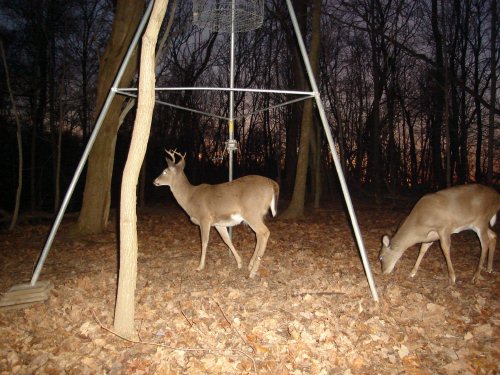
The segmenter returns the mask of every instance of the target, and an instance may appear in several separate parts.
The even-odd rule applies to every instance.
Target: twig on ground
[[[200,334],[204,336],[206,335],[195,323],[190,320],[184,312],[182,308],[181,302],[179,300],[179,308],[182,315],[188,323],[192,329],[193,328],[196,329]]]
[[[241,333],[240,331],[233,326],[231,322],[228,318],[224,311],[220,305],[217,300],[213,299],[227,323],[228,323],[232,330],[235,331],[245,344],[248,345],[251,349],[254,354],[256,351],[255,347],[250,343],[248,341]]]
[[[292,293],[291,296],[294,297],[302,297],[308,295],[326,296],[327,295],[345,295],[345,293],[341,292],[336,292],[330,291],[332,292],[322,291],[307,291],[309,292],[304,292]]]
[[[140,334],[142,327],[143,320],[141,319],[137,333],[137,335],[139,339],[139,341],[143,342],[141,341],[143,341],[141,336]]]
[[[164,344],[148,341],[143,341],[139,336],[139,340],[131,339],[119,334],[111,329],[107,327],[102,323],[93,310],[91,310],[94,318],[97,323],[101,328],[110,333],[121,339],[130,343],[148,345],[164,348],[174,351],[197,352],[218,353],[222,353],[229,352],[239,354],[244,356],[249,359],[252,363],[253,370],[255,374],[258,374],[256,363],[253,357],[241,350],[237,349],[227,349],[205,348],[192,348],[176,347]]]

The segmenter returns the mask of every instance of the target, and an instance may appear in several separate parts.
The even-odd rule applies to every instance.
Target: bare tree
[[[120,122],[120,116],[125,97],[116,95],[107,113],[107,114],[89,157],[82,207],[78,218],[77,229],[79,233],[98,233],[105,229],[108,223],[111,200],[111,183],[117,134]],[[108,44],[100,61],[96,109],[98,114],[107,96],[116,73],[131,42],[142,15],[145,1],[141,0],[134,1],[118,0],[116,6],[116,12],[111,34]],[[136,73],[137,57],[131,58],[121,81],[121,86],[128,86]]]
[[[12,107],[12,111],[16,124],[16,134],[18,153],[18,179],[15,202],[15,205],[9,229],[10,230],[14,229],[14,228],[17,223],[19,213],[20,205],[20,201],[23,184],[23,157],[22,138],[21,125],[17,108],[13,94],[10,81],[9,71],[5,54],[4,46],[2,38],[0,41],[0,50],[2,61],[4,66],[6,82],[7,87]]]
[[[135,293],[137,274],[137,260],[138,244],[137,239],[136,188],[141,167],[146,150],[152,121],[155,101],[155,49],[159,31],[168,5],[168,0],[156,0],[152,12],[148,25],[142,38],[138,101],[138,108],[134,125],[134,130],[123,175],[120,208],[120,265],[117,297],[114,322],[114,328],[120,334],[126,337],[134,336]]]
[[[289,206],[282,215],[283,218],[292,219],[301,217],[304,213],[304,209],[306,189],[307,173],[309,161],[309,154],[313,123],[313,99],[307,99],[304,104],[301,126],[299,153],[293,193]],[[318,78],[319,66],[319,59],[321,35],[321,0],[316,0],[313,2],[312,15],[312,35],[309,57],[314,76]]]
[[[488,140],[487,171],[487,177],[486,179],[488,184],[492,184],[493,182],[494,159],[495,147],[495,116],[497,77],[497,34],[498,30],[497,25],[498,25],[497,0],[491,0],[490,10],[491,18],[490,54],[490,72],[491,76],[490,81],[490,97],[489,120]]]

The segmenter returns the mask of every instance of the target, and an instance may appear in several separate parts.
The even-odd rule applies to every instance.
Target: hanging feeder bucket
[[[261,27],[264,17],[264,0],[193,0],[193,24],[203,28],[207,28],[215,32],[243,32],[253,30]]]

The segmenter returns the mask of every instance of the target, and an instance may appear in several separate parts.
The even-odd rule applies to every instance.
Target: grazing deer
[[[455,284],[456,279],[450,256],[451,234],[471,229],[478,235],[481,245],[481,254],[478,267],[471,282],[475,283],[479,279],[481,270],[488,251],[488,264],[487,271],[491,273],[493,269],[493,260],[497,235],[488,227],[495,224],[497,212],[500,208],[500,195],[492,188],[476,184],[457,186],[426,195],[418,201],[408,216],[403,222],[391,240],[387,235],[383,236],[380,257],[383,275],[391,273],[395,265],[406,249],[415,244],[421,243],[419,254],[416,262],[410,274],[411,278],[415,276],[423,257],[433,242],[439,240],[447,265],[450,284]]]
[[[279,185],[271,179],[255,175],[245,176],[230,182],[215,185],[203,184],[196,186],[191,185],[184,172],[185,162],[185,156],[175,151],[166,151],[170,159],[166,158],[168,166],[154,182],[156,186],[168,185],[179,204],[189,216],[192,222],[200,227],[202,250],[198,271],[204,269],[207,246],[209,238],[210,227],[214,226],[236,259],[238,268],[242,267],[241,257],[234,247],[229,235],[227,228],[237,225],[243,222],[247,223],[256,235],[256,247],[249,264],[250,278],[253,278],[256,274],[265,251],[270,232],[264,223],[263,218],[270,208],[273,216],[276,216],[279,191]],[[182,159],[176,164],[174,155],[179,155]]]

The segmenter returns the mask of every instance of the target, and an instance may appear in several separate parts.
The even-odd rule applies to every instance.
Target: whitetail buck
[[[256,235],[256,247],[249,264],[250,278],[255,276],[265,251],[270,232],[262,220],[270,208],[272,215],[276,216],[279,191],[279,185],[271,179],[255,175],[245,176],[233,181],[214,185],[206,184],[195,186],[191,185],[184,172],[185,162],[185,156],[175,151],[166,151],[170,158],[166,158],[168,166],[154,182],[156,186],[166,185],[170,187],[175,198],[179,204],[189,216],[192,222],[200,227],[202,248],[200,264],[197,270],[204,270],[207,246],[209,238],[210,227],[214,226],[236,259],[238,268],[242,268],[242,260],[232,243],[227,228],[237,225],[243,222],[247,223]],[[175,155],[179,155],[181,159],[177,164],[175,161]]]
[[[488,227],[495,224],[497,212],[500,208],[500,195],[492,188],[476,184],[469,184],[450,188],[426,195],[418,201],[408,216],[403,222],[392,239],[385,235],[382,240],[382,248],[380,254],[383,275],[391,273],[395,265],[408,247],[421,242],[419,254],[416,262],[410,274],[411,278],[415,276],[423,257],[433,242],[439,240],[447,265],[450,284],[454,284],[456,279],[450,256],[451,234],[471,229],[478,235],[481,245],[481,253],[478,267],[471,282],[475,283],[479,278],[486,255],[488,252],[488,264],[487,271],[492,273],[494,256],[497,234]]]

